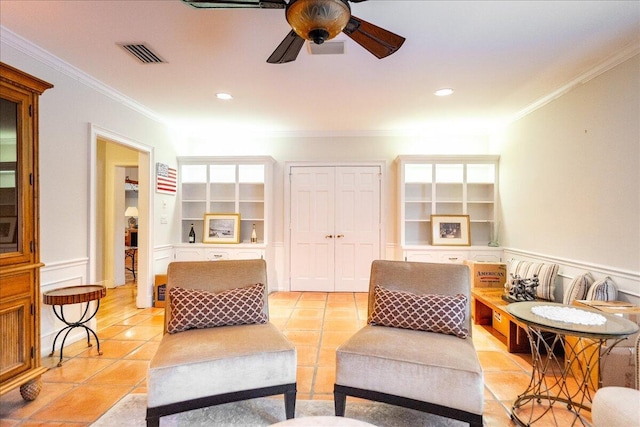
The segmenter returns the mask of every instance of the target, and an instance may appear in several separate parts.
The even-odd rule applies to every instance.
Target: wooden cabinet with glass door
[[[38,100],[40,95],[52,85],[0,62],[0,373],[0,396],[18,386],[24,399],[33,400],[38,396],[40,389],[40,375],[47,370],[40,365],[40,301],[39,270],[41,266],[39,254],[38,193]]]

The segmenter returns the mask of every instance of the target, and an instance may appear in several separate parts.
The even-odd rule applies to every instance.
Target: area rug
[[[188,426],[201,427],[250,427],[267,426],[285,420],[283,398],[259,398],[240,402],[231,403],[190,411],[161,418],[160,427]],[[468,424],[430,414],[376,402],[347,402],[345,416],[370,423],[380,427],[460,427]],[[94,423],[91,427],[113,427],[117,426],[138,427],[146,427],[146,394],[130,394],[125,397]],[[313,400],[297,400],[296,405],[296,418],[315,416],[334,415],[333,401]]]

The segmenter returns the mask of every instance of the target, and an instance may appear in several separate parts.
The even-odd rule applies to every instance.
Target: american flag
[[[177,173],[176,169],[172,168],[165,164],[161,163],[157,163],[156,168],[156,180],[157,178],[156,190],[158,193],[162,193],[175,195],[177,190]]]

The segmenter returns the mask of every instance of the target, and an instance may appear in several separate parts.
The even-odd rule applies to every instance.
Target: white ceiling
[[[309,55],[305,46],[295,62],[279,65],[266,64],[266,59],[290,30],[282,10],[196,10],[177,0],[98,1],[0,0],[0,25],[26,39],[142,105],[168,121],[201,124],[225,130],[309,134],[359,134],[381,132],[414,131],[434,123],[478,123],[508,119],[570,84],[622,52],[638,52],[640,44],[640,1],[432,1],[372,0],[351,5],[353,15],[406,37],[401,50],[380,61],[342,34],[336,39],[345,41],[345,55]],[[144,43],[166,60],[166,64],[142,64],[118,46],[119,43]],[[445,99],[432,95],[440,87],[453,87],[457,92]],[[215,92],[229,92],[235,97],[231,101],[216,100]]]

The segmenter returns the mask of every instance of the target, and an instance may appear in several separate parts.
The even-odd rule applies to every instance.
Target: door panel
[[[290,268],[291,272],[291,291],[333,291],[333,271],[334,249],[333,241],[334,215],[334,172],[333,168],[317,167],[306,167],[302,168],[292,168],[291,181],[291,242],[290,246],[291,258]]]
[[[336,197],[338,201],[336,205],[336,263],[335,268],[336,272],[335,291],[367,292],[368,288],[371,262],[380,257],[380,167],[337,167],[336,172]]]
[[[314,291],[352,291],[367,292],[371,262],[380,257],[380,167],[340,167],[328,166],[324,167],[292,167],[291,172],[291,227],[290,258],[291,290]]]

